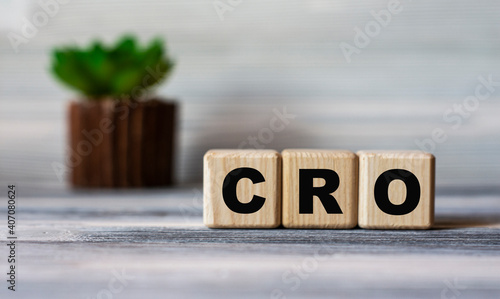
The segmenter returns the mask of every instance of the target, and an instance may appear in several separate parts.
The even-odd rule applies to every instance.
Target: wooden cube
[[[281,224],[281,157],[279,153],[273,150],[209,150],[204,157],[204,225],[213,228],[275,228]]]
[[[282,222],[284,227],[291,228],[316,228],[331,229],[352,228],[357,225],[358,183],[358,156],[349,151],[333,150],[290,149],[282,151],[283,165],[283,190],[282,194],[283,206]]]
[[[428,229],[433,225],[434,215],[434,193],[435,171],[435,160],[432,154],[416,151],[359,151],[359,216],[358,225],[363,228],[384,229]]]

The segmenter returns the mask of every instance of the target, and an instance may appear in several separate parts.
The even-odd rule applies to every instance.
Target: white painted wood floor
[[[18,200],[18,281],[16,295],[8,292],[3,278],[0,298],[258,298],[273,298],[274,294],[289,298],[496,298],[500,297],[500,203],[498,195],[438,195],[436,204],[437,224],[435,229],[426,231],[322,230],[300,230],[284,229],[262,230],[211,230],[202,225],[201,186],[188,186],[161,190],[98,191],[67,192],[56,196],[23,196],[20,189]],[[6,245],[0,251],[2,274],[6,269]],[[5,244],[7,229],[0,229],[0,238]],[[1,213],[5,215],[6,207],[2,206]]]

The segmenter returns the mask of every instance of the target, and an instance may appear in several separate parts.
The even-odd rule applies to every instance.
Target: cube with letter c
[[[209,150],[204,157],[204,206],[203,217],[205,225],[212,228],[275,228],[281,224],[281,155],[273,150],[221,150]]]

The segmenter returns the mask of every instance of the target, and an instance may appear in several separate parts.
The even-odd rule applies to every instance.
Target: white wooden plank
[[[194,1],[71,1],[61,6],[59,12],[26,44],[21,44],[19,54],[14,53],[7,38],[0,38],[0,179],[64,189],[49,165],[54,161],[63,162],[65,139],[65,103],[75,95],[57,84],[48,74],[50,49],[57,45],[72,43],[84,45],[97,35],[110,42],[125,31],[135,32],[145,41],[156,35],[167,37],[170,50],[179,64],[169,83],[157,90],[161,96],[178,98],[182,104],[177,174],[180,182],[197,181],[201,176],[201,156],[207,149],[215,147],[237,147],[239,143],[268,125],[273,108],[285,106],[299,117],[266,147],[279,149],[290,147],[344,148],[354,150],[376,148],[415,148],[415,138],[429,138],[433,128],[443,127],[450,136],[437,150],[437,186],[499,187],[500,169],[498,119],[500,94],[496,91],[457,131],[442,119],[446,109],[472,95],[481,75],[500,78],[498,23],[499,3],[493,0],[478,3],[462,0],[453,3],[427,0],[415,2],[402,1],[403,11],[394,16],[390,24],[350,63],[346,62],[339,47],[340,42],[353,42],[355,27],[362,27],[373,18],[369,11],[379,11],[387,6],[387,1],[336,2],[319,0],[309,1],[244,1],[221,22],[211,1]],[[27,17],[40,10],[38,1],[28,1]],[[0,35],[4,36],[15,27],[0,27]]]

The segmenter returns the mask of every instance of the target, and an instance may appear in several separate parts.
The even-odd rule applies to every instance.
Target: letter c
[[[255,169],[246,167],[237,168],[228,173],[225,178],[223,183],[222,190],[223,199],[229,209],[236,213],[243,214],[250,214],[256,212],[261,209],[265,202],[265,198],[255,195],[253,197],[251,201],[247,203],[242,203],[238,200],[236,192],[236,188],[239,181],[243,178],[247,178],[251,180],[253,184],[257,184],[265,181],[265,179],[259,171]]]

